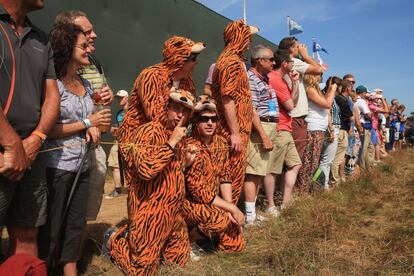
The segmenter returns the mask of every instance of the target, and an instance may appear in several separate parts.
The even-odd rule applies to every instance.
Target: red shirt
[[[279,122],[277,126],[277,130],[283,130],[287,131],[292,132],[292,119],[287,110],[283,106],[282,104],[292,98],[291,94],[292,94],[291,90],[290,90],[288,85],[285,80],[281,77],[274,71],[273,71],[268,74],[269,79],[269,83],[273,88],[276,92],[276,96],[278,101],[279,107]]]

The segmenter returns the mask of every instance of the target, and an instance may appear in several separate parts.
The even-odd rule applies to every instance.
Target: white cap
[[[375,93],[383,93],[383,90],[379,88],[376,88],[372,91]]]
[[[116,94],[116,96],[121,97],[128,97],[129,95],[127,91],[123,90],[119,90]]]

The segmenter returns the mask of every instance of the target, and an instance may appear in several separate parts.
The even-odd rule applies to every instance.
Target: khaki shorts
[[[291,132],[287,131],[277,131],[275,137],[276,141],[274,145],[276,148],[276,153],[274,159],[269,160],[271,167],[271,171],[276,174],[281,174],[283,171],[284,164],[287,168],[291,168],[297,165],[301,165],[302,163],[296,148]]]
[[[116,144],[111,147],[108,159],[108,167],[119,168],[118,149],[118,145]]]
[[[271,164],[268,160],[274,159],[277,152],[275,145],[272,151],[265,151],[262,146],[262,141],[257,131],[253,130],[250,137],[248,146],[247,165],[246,174],[265,176],[270,173],[273,173]],[[276,140],[276,131],[277,123],[267,122],[261,122],[264,130],[269,137],[274,144]]]

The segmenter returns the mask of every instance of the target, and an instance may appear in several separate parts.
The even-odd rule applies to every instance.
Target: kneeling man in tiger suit
[[[218,240],[218,248],[226,252],[237,251],[243,251],[245,244],[241,230],[244,220],[244,216],[237,206],[231,203],[226,201],[219,196],[220,186],[231,183],[231,170],[229,162],[229,147],[226,139],[216,133],[216,128],[218,117],[216,111],[216,102],[208,96],[204,95],[199,97],[195,106],[195,115],[192,120],[193,136],[186,141],[187,148],[191,150],[190,157],[186,157],[191,161],[191,165],[187,167],[185,171],[187,199],[184,202],[183,207],[187,222],[189,226],[190,232],[199,233],[198,237],[216,237]]]
[[[188,233],[182,212],[182,204],[185,198],[184,177],[183,171],[185,164],[182,140],[187,134],[186,124],[191,115],[194,103],[194,97],[187,91],[172,88],[169,97],[166,113],[166,121],[163,125],[159,120],[140,125],[131,135],[131,143],[135,144],[130,146],[127,154],[132,156],[137,177],[129,186],[128,203],[128,213],[129,223],[110,236],[107,244],[112,259],[127,275],[151,275],[156,274],[162,256],[164,263],[173,263],[183,266],[188,261],[190,249]]]

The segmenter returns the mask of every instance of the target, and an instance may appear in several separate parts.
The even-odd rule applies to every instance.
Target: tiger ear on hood
[[[249,48],[250,41],[250,37],[254,34],[258,33],[259,29],[254,26],[250,26],[245,24],[243,19],[231,22],[225,27],[224,32],[224,39],[225,45],[227,49],[236,53],[240,55]]]
[[[200,42],[196,43],[191,47],[191,53],[195,54],[199,54],[200,53],[206,48],[204,43]]]
[[[163,63],[173,71],[177,70],[182,67],[192,53],[198,54],[205,49],[204,43],[200,42],[197,43],[188,38],[179,36],[172,36],[164,42],[163,57]]]
[[[249,26],[251,35],[253,35],[259,32],[261,30],[256,26]]]

